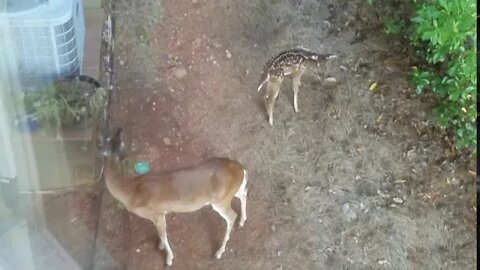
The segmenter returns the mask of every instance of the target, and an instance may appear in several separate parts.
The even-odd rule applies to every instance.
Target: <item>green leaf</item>
[[[438,0],[438,4],[447,12],[449,11],[449,6],[447,4],[447,0]]]
[[[425,21],[422,17],[418,16],[411,18],[411,21],[417,23],[421,23]]]

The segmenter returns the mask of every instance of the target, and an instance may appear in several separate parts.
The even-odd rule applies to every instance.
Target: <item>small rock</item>
[[[201,43],[202,43],[202,39],[198,37],[193,41],[193,44],[192,44],[194,48],[196,48],[200,47]]]
[[[276,227],[273,223],[271,226],[271,231],[274,232],[276,231]]]
[[[452,185],[456,186],[460,184],[460,180],[455,177],[451,177],[453,178],[447,178],[447,183]]]
[[[167,137],[164,137],[163,140],[164,144],[168,146],[171,145],[171,139]]]
[[[174,75],[179,79],[183,78],[187,73],[187,70],[185,68],[181,67],[174,69]]]
[[[332,77],[327,77],[329,78],[325,78],[324,81],[325,86],[330,87],[332,87],[336,85],[337,83],[337,82],[336,78]]]
[[[126,63],[122,60],[119,61],[120,66],[124,66],[125,64]]]
[[[386,260],[380,260],[379,259],[378,264],[383,265],[388,263],[388,261]]]
[[[347,202],[342,207],[343,212],[345,216],[346,216],[349,221],[352,221],[356,219],[357,217],[357,215]]]
[[[363,144],[358,144],[357,143],[356,148],[357,153],[362,154],[365,150],[366,146]]]
[[[139,253],[140,251],[139,247],[138,249],[137,247],[136,252]]]
[[[289,128],[287,132],[287,137],[290,137],[294,135],[295,133],[293,129],[294,128]]]
[[[368,72],[368,76],[371,80],[372,79],[376,77],[376,74],[374,70],[369,70]]]
[[[402,204],[404,202],[402,198],[401,198],[396,197],[392,199],[395,203],[400,204]]]
[[[406,156],[411,160],[417,157],[417,154],[416,154],[414,149],[410,149],[412,150],[407,151]]]
[[[197,4],[198,2],[198,0],[192,0],[192,4]]]
[[[130,150],[134,152],[138,150],[137,146],[136,145],[133,141],[130,146]]]
[[[224,52],[226,53],[226,56],[229,60],[232,56],[231,52],[228,50],[228,49]]]

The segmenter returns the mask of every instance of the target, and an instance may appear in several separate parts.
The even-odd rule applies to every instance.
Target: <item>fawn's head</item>
[[[307,58],[308,63],[312,66],[321,67],[325,66],[326,62],[326,58],[327,59],[325,55],[317,54],[310,54],[312,55],[308,55]]]
[[[104,157],[110,157],[117,161],[121,161],[126,158],[125,151],[125,145],[123,139],[122,132],[122,128],[116,128],[113,132],[100,139],[99,154]]]
[[[323,68],[326,64],[328,60],[339,57],[337,55],[329,54],[320,54],[309,52],[306,54],[307,63],[311,66]]]

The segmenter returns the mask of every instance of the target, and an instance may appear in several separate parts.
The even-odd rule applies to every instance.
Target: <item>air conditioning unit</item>
[[[8,57],[4,68],[12,78],[18,78],[23,90],[34,90],[60,77],[80,74],[83,60],[85,36],[85,27],[82,0],[0,0],[0,31],[3,39],[2,50],[6,50]]]

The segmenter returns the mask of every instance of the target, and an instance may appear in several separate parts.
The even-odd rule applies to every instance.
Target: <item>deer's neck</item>
[[[105,179],[107,188],[112,195],[118,200],[123,203],[127,203],[131,194],[128,181],[123,181],[124,179],[123,173],[121,172],[120,167],[115,161],[110,158],[106,160],[105,173]]]

